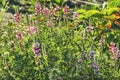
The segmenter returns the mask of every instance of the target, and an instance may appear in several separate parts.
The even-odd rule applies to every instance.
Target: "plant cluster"
[[[72,8],[68,5],[56,5],[52,6],[53,2],[46,6],[48,4],[42,4],[38,1],[32,0],[35,4],[31,3],[33,12],[30,14],[24,14],[20,13],[18,9],[17,9],[15,14],[12,17],[13,21],[8,17],[5,21],[6,15],[4,8],[7,9],[7,7],[1,8],[0,13],[0,51],[0,80],[68,80],[102,80],[100,79],[107,80],[120,80],[120,60],[119,62],[120,56],[120,43],[119,39],[120,35],[120,8],[117,6],[111,7],[112,1],[108,2],[108,6],[104,8],[100,6],[90,6],[90,9],[86,4],[87,9],[78,7]],[[61,4],[59,1],[55,3]]]

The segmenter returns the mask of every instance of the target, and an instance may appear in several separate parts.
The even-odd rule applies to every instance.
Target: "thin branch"
[[[99,6],[100,4],[90,2],[77,0],[71,1],[74,3],[79,3],[77,2],[81,3],[85,3],[86,4]]]

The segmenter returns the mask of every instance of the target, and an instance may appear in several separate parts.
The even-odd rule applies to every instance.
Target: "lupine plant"
[[[6,14],[5,10],[8,8],[2,7],[1,6],[0,19],[0,64],[0,80],[119,80],[120,78],[120,39],[119,41],[120,35],[120,8],[115,6],[116,7],[110,7],[109,1],[108,4],[104,9],[100,6],[94,6],[94,10],[91,5],[91,9],[87,8],[82,8],[78,7],[72,8],[68,5],[63,5],[60,0],[55,1],[60,4],[58,5],[51,1],[51,3],[47,3],[41,1],[31,0],[31,4],[32,5],[27,9],[33,12],[31,14],[25,13],[26,14],[20,13],[19,8],[14,8],[17,9],[15,13],[12,17],[12,23],[9,18],[5,21]],[[8,25],[1,25],[5,23]],[[30,3],[30,2],[25,1],[26,3]],[[83,6],[86,7],[88,6]]]

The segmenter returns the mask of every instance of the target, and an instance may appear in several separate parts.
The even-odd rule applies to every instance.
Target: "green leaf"
[[[0,12],[0,21],[1,23],[4,16],[4,13],[2,12]]]
[[[54,0],[59,4],[61,1],[62,0]]]
[[[99,14],[101,13],[97,10],[90,10],[85,13],[85,18],[88,18],[94,15]]]
[[[116,8],[111,8],[103,10],[103,14],[105,14],[110,15],[115,13],[120,9]]]
[[[111,0],[108,4],[107,6],[108,8],[115,7],[119,7],[120,5],[120,0]]]
[[[80,9],[75,12],[80,13],[85,13],[87,11],[83,9]]]
[[[86,16],[83,15],[79,15],[79,19],[82,19]]]

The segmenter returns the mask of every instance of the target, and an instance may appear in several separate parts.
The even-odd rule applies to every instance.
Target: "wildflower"
[[[33,26],[34,27],[30,26],[26,26],[26,30],[27,34],[34,34],[38,33],[38,28]]]
[[[104,46],[105,40],[101,38],[99,41],[99,44],[102,49],[103,44]]]
[[[54,14],[54,10],[52,9],[50,9],[50,16],[53,16]]]
[[[23,33],[19,32],[16,34],[16,38],[19,40],[22,40],[23,35],[21,34]]]
[[[40,5],[38,2],[35,6],[35,10],[37,14],[39,14],[41,10]]]
[[[16,22],[20,23],[20,15],[21,14],[17,13],[15,14],[14,15],[14,19]]]
[[[110,45],[109,49],[110,53],[110,56],[112,60],[118,60],[120,57],[120,50],[116,47],[114,42],[111,42]]]
[[[86,52],[83,52],[83,59],[86,60],[87,60],[87,57]]]
[[[64,10],[64,14],[68,14],[69,10],[69,6],[65,5]]]
[[[33,45],[33,51],[36,56],[40,54],[40,47],[39,49],[40,44],[37,42],[36,41]]]
[[[110,45],[110,47],[109,48],[111,53],[115,53],[118,49],[119,48],[115,47],[115,43],[111,42]]]
[[[76,12],[74,12],[73,17],[74,19],[78,19],[78,13]]]
[[[49,11],[48,8],[43,8],[42,13],[46,15],[48,15]]]
[[[110,44],[111,47],[114,47],[115,45],[114,41],[113,43],[112,41]]]
[[[28,34],[32,34],[31,29],[30,31],[30,26],[26,26],[26,33]]]
[[[94,60],[94,57],[95,51],[91,50],[90,53],[90,59],[93,60]]]
[[[60,6],[56,6],[55,9],[56,10],[60,10],[62,8]]]
[[[95,63],[93,63],[93,68],[95,73],[98,74],[99,68],[97,64]]]
[[[38,28],[33,26],[34,27],[30,27],[30,29],[33,35],[34,34],[38,33]]]
[[[99,69],[96,63],[95,64],[94,62],[93,67],[95,70],[99,70]]]

